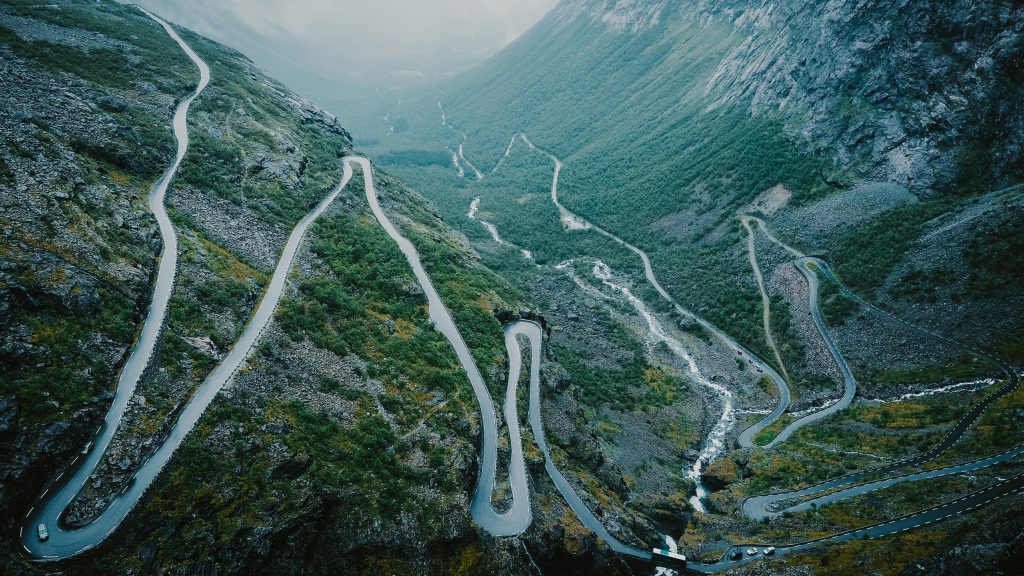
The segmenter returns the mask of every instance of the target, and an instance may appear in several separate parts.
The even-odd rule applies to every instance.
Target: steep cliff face
[[[669,3],[665,0],[648,2],[641,0],[567,0],[558,4],[549,17],[557,22],[570,23],[579,18],[587,18],[604,23],[615,31],[636,33],[650,28],[660,23]]]
[[[1024,8],[1013,2],[858,1],[860,2],[708,2],[699,7],[702,15],[728,22],[744,40],[724,57],[705,88],[714,106],[731,102],[748,102],[752,114],[779,112],[794,119],[788,125],[791,134],[815,148],[830,151],[841,165],[855,168],[867,177],[892,181],[926,194],[965,185],[975,187],[984,182],[999,188],[1022,177],[1021,143],[1024,129]]]
[[[708,111],[732,104],[747,108],[752,115],[778,114],[787,119],[788,135],[807,149],[832,155],[841,168],[854,168],[860,176],[893,181],[925,195],[960,187],[1003,186],[1024,175],[1021,144],[1024,133],[1024,7],[1009,1],[951,2],[921,0],[844,2],[740,0],[723,2],[691,1],[678,3],[601,0],[574,0],[561,3],[552,16],[564,24],[583,18],[607,25],[612,32],[670,34],[681,20],[697,21],[701,27],[726,25],[737,43],[722,56],[711,76],[701,80]]]

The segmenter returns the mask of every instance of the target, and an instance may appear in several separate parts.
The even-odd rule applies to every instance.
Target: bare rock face
[[[15,429],[18,412],[16,401],[12,398],[0,398],[0,436],[6,435],[12,433]]]
[[[718,26],[728,31],[735,44],[721,59],[704,87],[709,112],[733,105],[745,106],[753,116],[780,114],[787,122],[788,135],[809,152],[823,152],[834,158],[841,170],[853,170],[862,177],[896,183],[925,196],[964,185],[979,172],[997,182],[1009,182],[1021,173],[1021,144],[1024,140],[1024,95],[1018,87],[1024,68],[1024,7],[1017,3],[995,1],[877,0],[788,0],[779,2],[758,0],[690,0],[674,3],[627,0],[574,0],[561,3],[554,14],[563,25],[584,17],[607,25],[614,33],[671,34],[672,22],[696,22],[702,30]]]
[[[558,12],[556,17],[563,21],[570,21],[580,17],[588,17],[606,24],[613,29],[621,32],[628,31],[634,33],[649,29],[659,23],[669,3],[664,0],[657,1],[639,0],[575,0],[559,4],[557,8]]]
[[[961,173],[979,168],[975,156],[980,154],[992,160],[991,172],[999,180],[1019,170],[1022,94],[1013,87],[1022,70],[1020,61],[1024,8],[1004,2],[869,1],[849,2],[792,1],[786,2],[700,2],[699,14],[728,24],[745,39],[722,60],[707,87],[717,106],[747,100],[754,115],[776,112],[795,119],[790,125],[791,135],[810,148],[832,152],[843,168],[856,168],[869,177],[901,184],[918,193],[928,194],[955,186]]]

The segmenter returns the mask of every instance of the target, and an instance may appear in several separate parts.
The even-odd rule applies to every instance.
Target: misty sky
[[[182,25],[239,49],[289,83],[294,83],[298,75],[305,72],[314,72],[325,77],[370,84],[381,80],[382,75],[409,78],[423,73],[432,76],[461,71],[499,50],[524,32],[554,6],[557,0],[229,0],[134,0],[139,4]]]

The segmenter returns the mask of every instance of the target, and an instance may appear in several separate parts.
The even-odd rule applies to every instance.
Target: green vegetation
[[[936,402],[910,402],[888,403],[870,407],[852,406],[849,410],[848,418],[855,421],[868,423],[882,428],[899,429],[916,429],[955,421],[962,411],[959,406],[943,402]]]
[[[615,410],[630,411],[639,408],[640,401],[636,392],[645,388],[643,352],[637,350],[631,361],[621,362],[614,366],[605,366],[598,363],[595,357],[565,346],[555,345],[553,351],[560,363],[572,376],[572,381],[581,390],[584,400],[591,405],[607,405]]]
[[[57,26],[97,33],[124,44],[128,48],[82,50],[76,47],[44,41],[24,41],[8,28],[0,27],[0,43],[6,44],[19,56],[28,60],[41,69],[48,71],[69,73],[104,87],[127,89],[138,83],[151,83],[158,79],[170,79],[176,86],[168,87],[167,92],[183,92],[186,85],[193,82],[196,75],[194,67],[174,41],[160,29],[156,23],[137,10],[126,10],[115,5],[88,3],[66,3],[59,6],[44,5],[30,0],[10,0],[5,3],[12,15],[34,18]]]
[[[316,226],[313,250],[329,267],[332,275],[312,277],[301,282],[298,298],[289,298],[282,306],[280,321],[286,333],[295,340],[309,339],[318,346],[342,356],[354,354],[371,356],[388,373],[397,372],[401,367],[416,366],[416,378],[448,394],[453,393],[463,383],[456,373],[451,375],[450,347],[446,341],[435,337],[422,310],[422,297],[401,289],[415,282],[402,254],[376,222],[363,217],[346,215],[337,217]],[[387,323],[404,318],[417,318],[416,322],[403,331],[396,325],[394,338],[389,332]],[[375,295],[389,292],[398,293],[399,297],[379,298]]]
[[[843,295],[840,288],[830,278],[819,276],[820,280],[819,287],[819,303],[824,321],[828,327],[839,327],[845,324],[847,320],[860,310],[860,305],[857,301]]]
[[[88,52],[71,46],[44,41],[23,41],[10,29],[0,26],[0,42],[6,45],[20,57],[28,60],[41,69],[53,72],[64,72],[73,73],[84,79],[100,85],[127,89],[133,81],[142,77],[135,75],[134,69],[125,53],[108,49],[93,49]],[[95,65],[102,60],[103,66]]]
[[[324,493],[335,492],[338,498],[353,487],[358,488],[363,498],[359,503],[360,513],[394,519],[402,512],[406,501],[410,499],[409,487],[423,480],[427,473],[402,464],[398,454],[402,448],[392,427],[379,415],[365,415],[353,426],[343,428],[327,415],[314,412],[300,402],[292,401],[285,409],[293,415],[290,419],[294,424],[294,432],[289,434],[287,444],[299,460],[309,459],[321,465],[310,468],[305,478]]]
[[[956,275],[953,269],[945,266],[926,271],[913,269],[904,274],[899,283],[897,288],[889,291],[891,297],[895,299],[901,299],[917,303],[926,303],[933,304],[938,301],[940,288],[948,286],[956,281]]]
[[[95,10],[101,8],[67,5],[58,10],[34,3],[30,5],[18,1],[13,8],[14,14],[30,16],[58,25],[65,25],[71,21],[75,27],[103,34],[113,40],[131,45],[131,49],[98,48],[87,51],[70,45],[45,41],[26,41],[8,28],[0,26],[0,42],[32,66],[51,73],[68,73],[79,77],[112,94],[134,94],[139,85],[156,82],[160,91],[178,96],[186,91],[188,85],[195,82],[196,74],[194,66],[166,34],[156,34],[155,23],[140,13],[132,11],[123,16],[96,17]],[[123,127],[114,139],[98,139],[71,137],[66,144],[77,153],[94,159],[101,170],[121,170],[148,179],[156,176],[172,150],[173,139],[166,123],[153,117],[128,97],[124,109],[111,109],[109,115]],[[40,139],[52,139],[46,122],[33,117],[30,121],[41,129]],[[24,151],[16,149],[14,153],[24,155]],[[110,25],[112,20],[121,22],[115,26]],[[139,146],[144,141],[148,146]]]
[[[1019,288],[1021,278],[1024,278],[1024,235],[1020,232],[1024,224],[1024,209],[1018,201],[1012,204],[1009,202],[1017,198],[1011,197],[1005,203],[1005,211],[993,220],[988,220],[972,235],[965,248],[963,254],[970,268],[968,280],[968,289],[973,297],[989,297],[1007,289]]]
[[[753,443],[762,446],[767,444],[773,440],[784,428],[797,419],[794,416],[784,415],[753,437]]]
[[[928,450],[944,436],[948,427],[961,418],[968,408],[989,393],[992,389],[967,393],[920,398],[910,401],[875,404],[857,404],[812,426],[801,428],[787,441],[771,451],[754,450],[747,465],[751,478],[735,486],[735,494],[737,498],[771,491],[794,489],[858,470],[871,468]],[[983,419],[978,430],[985,430],[983,435],[970,434],[948,458],[941,460],[946,464],[976,459],[979,454],[990,454],[996,451],[993,446],[1008,447],[1017,442],[1018,434],[1010,429],[1013,425],[1014,410],[1020,410],[1022,395],[1001,400],[997,410]],[[758,443],[766,442],[776,434],[774,430],[755,438]],[[797,476],[786,476],[785,470],[802,470]],[[1004,436],[997,442],[992,442],[999,434]]]
[[[379,160],[384,164],[390,166],[408,167],[409,166],[417,167],[438,166],[447,167],[451,165],[452,161],[451,155],[447,151],[435,150],[403,150],[399,151],[394,151],[384,155]]]
[[[901,206],[845,233],[836,236],[831,242],[829,248],[833,256],[831,265],[843,282],[855,292],[865,294],[881,286],[890,272],[902,259],[911,245],[921,234],[924,224],[953,209],[962,201],[956,198],[945,197]]]

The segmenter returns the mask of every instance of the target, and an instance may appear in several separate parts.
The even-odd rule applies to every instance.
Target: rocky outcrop
[[[581,17],[589,17],[604,23],[614,30],[621,32],[630,32],[635,33],[647,30],[655,26],[661,22],[666,9],[670,3],[665,0],[652,1],[646,0],[568,0],[560,3],[552,15],[557,21],[568,22]]]
[[[990,177],[1004,183],[1019,175],[1024,120],[1019,82],[1022,73],[1021,52],[1024,48],[1024,8],[1007,2],[864,1],[856,2],[715,2],[701,7],[714,18],[727,20],[745,39],[724,58],[706,88],[718,104],[748,98],[754,115],[777,111],[800,120],[790,125],[792,135],[819,149],[831,150],[842,166],[856,168],[869,177],[894,182],[923,193],[948,189],[979,168],[978,155],[992,162]]]
[[[1021,178],[1024,135],[1024,92],[1020,88],[1024,70],[1024,6],[1006,1],[870,0],[849,1],[785,0],[689,0],[671,5],[623,0],[574,0],[561,3],[555,14],[564,20],[587,17],[607,24],[611,30],[641,33],[669,28],[673,20],[697,21],[702,28],[720,26],[730,31],[735,44],[720,61],[704,87],[709,111],[729,105],[745,106],[753,116],[778,114],[787,120],[788,135],[807,151],[828,153],[842,170],[852,171],[860,177],[897,183],[926,195],[983,182],[996,188]]]

